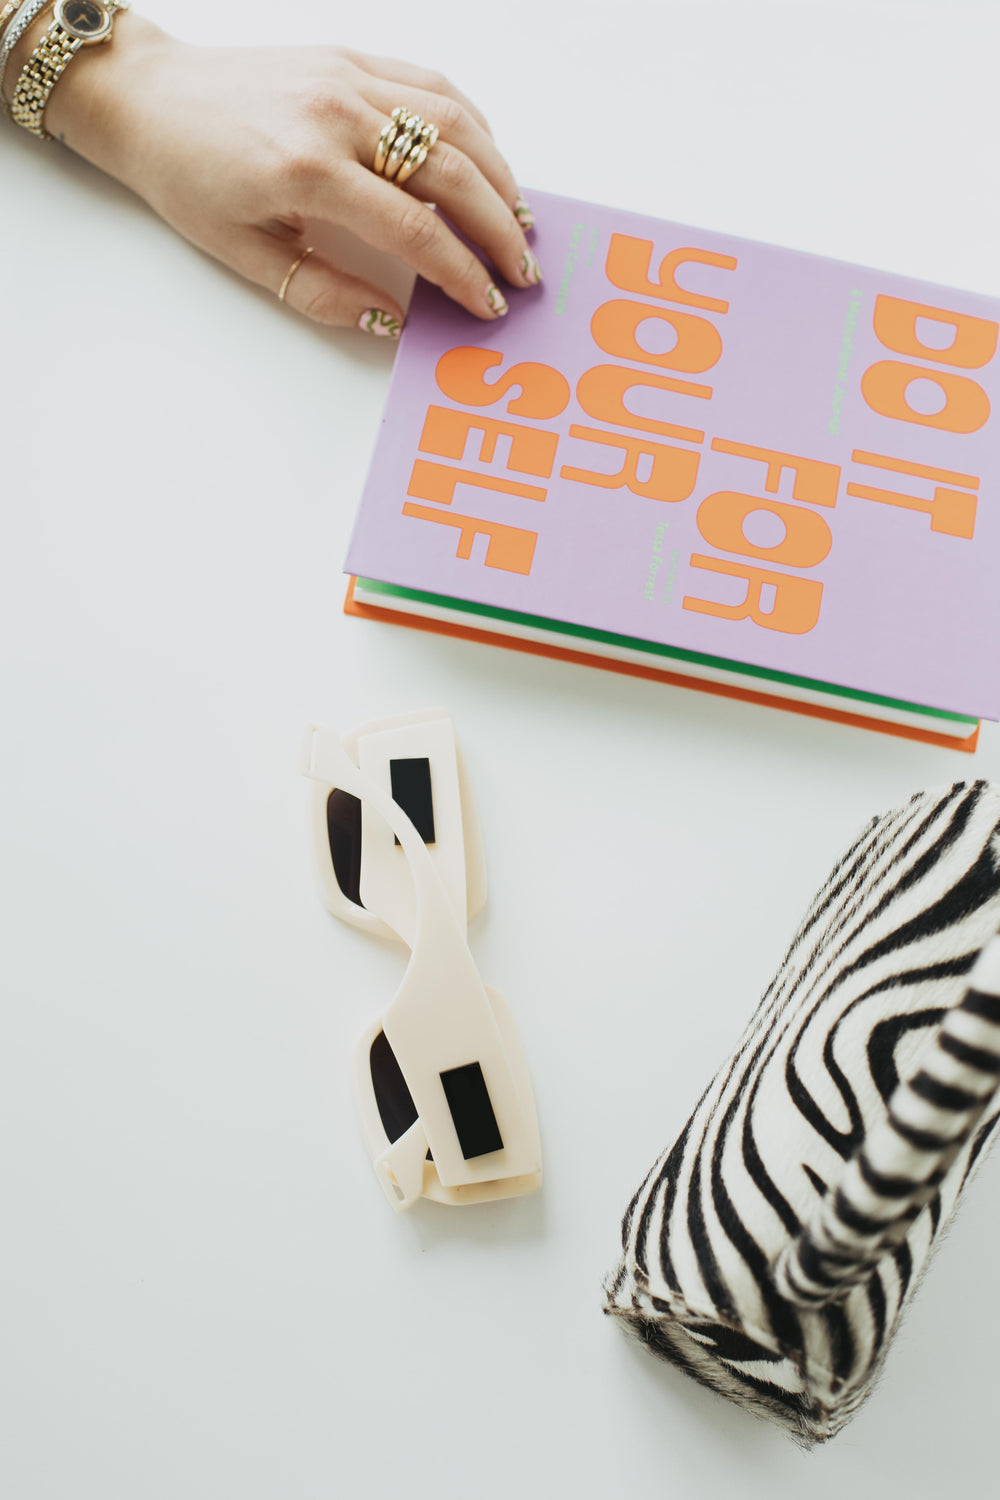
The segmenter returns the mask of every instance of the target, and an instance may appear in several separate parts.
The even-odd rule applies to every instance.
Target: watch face
[[[111,18],[106,6],[98,0],[62,0],[56,8],[56,17],[65,28],[82,41],[96,40],[106,34],[110,30]]]

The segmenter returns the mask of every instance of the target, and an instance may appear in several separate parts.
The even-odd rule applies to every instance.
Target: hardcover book
[[[1000,718],[1000,516],[996,400],[1000,303],[981,296],[708,231],[549,195],[533,194],[535,249],[548,277],[539,287],[511,296],[508,317],[479,323],[432,286],[418,281],[397,356],[383,421],[347,557],[349,611],[558,656],[973,749],[980,719]]]

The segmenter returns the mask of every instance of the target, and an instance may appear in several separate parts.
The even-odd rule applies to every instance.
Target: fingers
[[[470,158],[514,214],[523,230],[530,230],[535,222],[508,164],[496,146],[488,122],[474,103],[442,75],[393,59],[386,59],[353,52],[345,54],[370,78],[364,97],[386,118],[401,102],[410,111],[437,125],[443,138]],[[405,100],[399,97],[400,86],[406,91]]]
[[[526,240],[519,210],[527,211],[511,172],[492,140],[460,104],[411,89],[409,108],[414,114],[426,109],[425,119],[439,126],[440,137],[427,154],[424,164],[406,181],[406,194],[438,206],[449,221],[474,244],[480,246],[503,277],[513,285],[524,288],[535,285],[542,279],[541,268]],[[392,88],[372,78],[366,99],[371,115],[362,112],[357,121],[357,145],[359,165],[370,169],[379,132],[391,111]],[[397,199],[394,205],[398,215],[409,212]]]
[[[491,262],[514,287],[531,287],[542,280],[542,271],[518,220],[470,158],[444,141],[439,141],[430,152],[425,163],[407,184],[405,191],[427,203],[436,204],[463,235],[486,252]]]
[[[408,90],[418,90],[426,94],[450,99],[463,108],[487,135],[492,135],[486,118],[473,102],[453,85],[444,75],[412,65],[401,60],[378,57],[345,49],[343,54],[360,69],[374,78],[399,85]],[[392,108],[403,101],[396,97],[385,113],[390,115]]]
[[[340,211],[343,215],[343,197],[350,201],[350,227],[370,245],[397,257],[480,319],[489,320],[507,313],[508,304],[490,271],[426,204],[405,190],[400,189],[359,165],[343,173]]]
[[[374,285],[340,270],[304,245],[261,230],[248,230],[219,258],[248,279],[280,296],[286,305],[314,321],[327,326],[358,327],[367,333],[394,341],[398,339],[405,319],[404,312],[396,300]]]
[[[531,220],[509,166],[500,154],[479,111],[444,79],[404,64],[338,51],[333,62],[343,75],[337,93],[312,106],[306,152],[282,178],[288,198],[275,216],[287,226],[288,234],[262,219],[254,230],[239,231],[245,242],[238,253],[254,261],[253,267],[236,266],[258,283],[278,291],[295,256],[297,226],[311,218],[345,226],[371,246],[396,257],[479,318],[488,321],[504,315],[509,308],[498,282],[529,289],[541,280],[541,269],[524,235]],[[284,299],[315,320],[340,326],[361,320],[367,331],[399,334],[402,310],[369,283],[347,276],[313,254],[296,266]],[[391,115],[400,105],[404,109],[437,126],[439,135],[402,187],[374,173],[376,144]]]
[[[519,202],[523,203],[515,177],[491,136],[460,103],[416,89],[410,89],[406,94],[405,107],[439,128],[440,140],[419,174],[424,177],[429,166],[440,164],[443,144],[459,152],[476,166],[511,215],[517,218]],[[399,102],[398,91],[374,78],[367,89],[366,98],[380,113],[388,117]],[[470,184],[461,183],[464,189]]]

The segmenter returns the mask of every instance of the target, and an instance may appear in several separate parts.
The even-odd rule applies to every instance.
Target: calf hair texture
[[[872,1390],[902,1316],[996,1124],[1000,1038],[1000,787],[977,781],[923,793],[871,822],[835,867],[817,897],[741,1039],[706,1090],[677,1141],[656,1160],[623,1216],[621,1261],[605,1282],[605,1307],[656,1353],[751,1412],[775,1422],[805,1447],[827,1440],[843,1427]]]

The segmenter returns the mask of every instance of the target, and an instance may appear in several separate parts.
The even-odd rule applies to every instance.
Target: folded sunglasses
[[[366,724],[344,739],[313,725],[304,733],[301,770],[314,781],[313,810],[314,841],[325,904],[335,916],[377,936],[399,939],[411,949],[408,965],[395,998],[361,1038],[354,1067],[355,1095],[363,1134],[378,1177],[392,1207],[401,1212],[422,1196],[453,1205],[531,1193],[541,1185],[541,1151],[534,1096],[523,1048],[505,1000],[481,981],[466,940],[467,922],[485,903],[486,877],[479,829],[450,718],[439,709]]]

